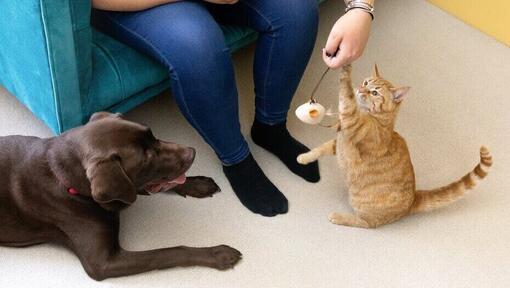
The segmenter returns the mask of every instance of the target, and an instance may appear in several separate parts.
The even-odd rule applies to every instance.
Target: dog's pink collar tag
[[[75,188],[71,187],[72,188],[68,188],[67,191],[70,195],[77,195],[78,193],[78,192]]]

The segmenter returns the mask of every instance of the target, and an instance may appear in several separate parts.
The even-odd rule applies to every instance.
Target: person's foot
[[[234,165],[228,166],[223,165],[223,170],[235,193],[243,205],[253,212],[265,216],[274,216],[278,214],[283,214],[288,212],[288,202],[286,198],[265,175],[250,153],[247,158]]]
[[[298,155],[311,151],[307,147],[299,142],[291,136],[286,127],[286,122],[278,124],[272,125],[265,124],[255,120],[251,130],[251,135],[254,142],[272,153],[278,157],[292,172],[305,179],[306,181],[315,183],[319,181],[320,177],[318,165],[318,161],[315,161],[306,165],[299,164],[296,160]]]

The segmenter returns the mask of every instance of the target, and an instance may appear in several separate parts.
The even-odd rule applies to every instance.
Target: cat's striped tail
[[[416,191],[415,199],[413,204],[410,209],[410,214],[413,214],[433,210],[447,205],[463,197],[466,191],[471,189],[476,185],[478,181],[486,177],[492,165],[492,156],[490,152],[486,147],[482,146],[480,149],[480,162],[474,169],[459,180],[443,187],[432,190],[420,191]]]

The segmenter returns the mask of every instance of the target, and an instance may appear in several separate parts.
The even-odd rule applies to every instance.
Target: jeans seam
[[[263,82],[263,91],[264,97],[262,98],[263,102],[262,106],[264,111],[266,110],[267,101],[266,100],[267,96],[266,98],[267,83],[269,76],[269,71],[271,66],[273,53],[273,49],[275,40],[272,36],[271,39],[271,45],[269,51],[269,53],[270,57],[269,57],[265,73],[265,78]],[[243,4],[250,9],[251,9],[257,13],[260,17],[266,21],[269,26],[269,31],[273,31],[274,28],[271,21],[264,15],[254,6],[249,3],[244,2]]]
[[[227,166],[232,165],[234,165],[245,159],[248,154],[249,154],[249,150],[247,145],[243,145],[239,147],[239,148],[236,152],[231,154],[232,155],[236,155],[236,156],[233,160],[229,161],[226,161],[222,160],[222,164]],[[241,152],[245,152],[241,154],[240,154]]]
[[[263,88],[264,90],[263,105],[264,113],[266,113],[267,107],[267,100],[266,102],[267,96],[267,85],[269,77],[269,73],[272,62],[273,50],[275,40],[273,38],[271,41],[271,45],[269,51],[269,56],[270,54],[268,61],[265,73],[266,73],[266,76],[265,76]]]
[[[164,63],[171,70],[173,70],[173,66],[168,62],[166,58],[152,43],[152,42],[146,39],[136,32],[129,28],[125,26],[108,15],[106,13],[106,17],[107,17],[113,22],[121,27],[121,28],[130,33],[141,41],[149,46],[161,59]],[[193,125],[198,131],[206,141],[213,149],[213,150],[218,151],[217,147],[214,145],[199,126],[191,114],[188,106],[185,100],[185,97],[182,97],[182,102],[185,109]],[[184,95],[183,90],[178,77],[177,73],[175,73],[177,87],[182,96]]]

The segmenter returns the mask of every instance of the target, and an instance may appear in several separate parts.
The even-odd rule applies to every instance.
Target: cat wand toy
[[[331,125],[320,125],[321,122],[325,116],[332,116],[337,114],[326,110],[322,105],[317,102],[315,95],[319,87],[326,75],[331,69],[327,67],[321,76],[317,83],[313,89],[310,97],[310,101],[301,105],[296,109],[295,113],[299,120],[305,123],[313,125],[319,124],[319,125],[328,128],[335,126],[337,124]]]

